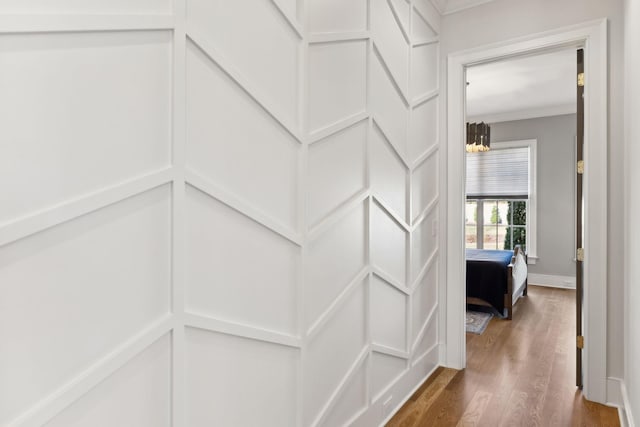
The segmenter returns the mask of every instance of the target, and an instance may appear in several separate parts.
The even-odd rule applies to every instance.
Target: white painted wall
[[[630,426],[635,426],[634,422],[640,421],[640,368],[637,363],[640,358],[640,337],[636,327],[640,324],[640,314],[636,306],[640,301],[640,267],[634,260],[640,252],[640,226],[635,218],[640,208],[640,196],[637,189],[640,184],[640,172],[635,163],[640,157],[640,146],[638,142],[640,135],[640,124],[637,119],[640,112],[640,85],[635,77],[640,64],[640,3],[636,0],[625,0],[625,131],[626,185],[625,226],[626,226],[625,253],[626,279],[625,284],[625,362],[624,381],[626,386],[625,407]]]
[[[623,100],[624,96],[623,81],[623,14],[621,0],[602,1],[596,0],[571,0],[559,2],[519,0],[495,0],[490,3],[442,17],[441,52],[443,59],[450,53],[597,19],[609,18],[609,131],[608,170],[609,175],[608,190],[609,198],[607,202],[609,223],[608,230],[608,263],[607,304],[608,308],[607,329],[607,376],[620,378],[623,374],[623,346],[624,314],[620,309],[624,301],[624,277],[623,273],[624,239],[623,213],[624,199]],[[469,31],[471,24],[483,31]],[[440,129],[445,129],[443,121]]]
[[[3,2],[0,6],[0,183],[0,421],[0,425],[178,425],[377,425],[387,418],[436,366],[439,360],[438,331],[440,173],[440,142],[438,136],[439,15],[428,0],[270,1],[231,2],[195,0],[61,1],[54,10],[45,1]]]
[[[537,205],[537,260],[535,265],[529,265],[528,269],[529,273],[535,275],[575,277],[575,233],[574,228],[575,218],[575,171],[574,166],[575,156],[576,114],[545,117],[514,121],[491,123],[491,141],[513,141],[531,139],[537,139],[537,171],[536,175]],[[530,280],[529,283],[537,283]]]

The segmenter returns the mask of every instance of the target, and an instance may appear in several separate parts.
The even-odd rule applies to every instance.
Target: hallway
[[[586,401],[574,386],[575,364],[574,338],[575,324],[574,312],[575,291],[569,290],[529,286],[529,297],[520,300],[514,309],[513,322],[493,318],[483,335],[467,334],[467,369],[463,371],[439,368],[413,395],[390,422],[389,426],[505,426],[527,425],[538,426],[620,426],[616,409]]]

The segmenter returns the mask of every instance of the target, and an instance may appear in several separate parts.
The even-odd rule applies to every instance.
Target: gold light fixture
[[[480,123],[467,123],[466,126],[467,133],[466,146],[466,151],[470,153],[481,152],[485,152],[490,150],[490,126],[482,122]]]

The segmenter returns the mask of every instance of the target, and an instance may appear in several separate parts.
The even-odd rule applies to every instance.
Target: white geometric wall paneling
[[[0,313],[2,341],[9,344],[0,353],[0,365],[3,369],[0,393],[1,408],[0,421],[4,424],[28,410],[32,406],[75,381],[89,369],[97,367],[107,355],[167,316],[169,312],[170,230],[170,195],[168,186],[164,186],[41,232],[0,248]]]
[[[373,345],[385,347],[389,350],[393,350],[403,355],[407,353],[406,332],[406,305],[407,295],[375,274],[371,278],[371,332]]]
[[[293,125],[297,122],[298,54],[301,35],[295,19],[290,18],[290,4],[293,3],[293,11],[295,15],[295,1],[285,0],[278,2],[289,9],[286,13],[270,1],[260,0],[247,0],[239,2],[231,2],[220,0],[187,0],[187,34],[206,51],[220,53],[245,81],[244,86],[265,102],[268,102],[268,111]],[[238,119],[244,117],[241,111],[237,111]]]
[[[106,187],[166,168],[170,163],[170,71],[168,67],[171,53],[170,32],[108,32],[1,35],[0,66],[2,70],[0,106],[0,139],[9,145],[3,145],[3,154],[0,158],[0,192],[3,196],[0,225],[90,194]],[[93,85],[101,81],[111,85]]]
[[[407,361],[401,358],[377,352],[372,352],[372,376],[371,381],[372,395],[374,400],[379,400],[382,396],[384,391],[396,380],[404,373],[407,367]]]
[[[171,337],[168,333],[152,344],[109,377],[45,424],[46,427],[81,427],[85,426],[100,427],[122,426],[127,425],[169,427],[171,423],[171,403],[170,399],[171,375]]]
[[[426,326],[427,323],[435,319],[434,312],[436,308],[438,299],[437,291],[438,269],[438,264],[434,260],[428,264],[427,270],[425,271],[413,290],[412,309],[413,322],[412,327],[413,334],[412,341],[412,346],[416,339]]]
[[[401,219],[406,222],[409,220],[407,212],[408,201],[406,190],[408,187],[408,175],[409,167],[404,163],[402,158],[385,137],[374,121],[370,138],[370,158],[371,190],[375,197],[382,202]]]
[[[83,14],[101,16],[109,14],[137,14],[142,15],[165,14],[171,13],[172,2],[169,0],[86,0],[79,2],[75,0],[63,0],[53,3],[48,0],[3,0],[0,6],[0,13],[5,14],[19,14],[30,15],[37,14],[44,15],[55,14],[61,16],[68,16],[68,14]],[[53,21],[56,17],[50,17],[48,21]]]
[[[293,335],[297,333],[296,320],[296,283],[300,249],[297,245],[192,187],[187,187],[187,251],[186,255],[187,271],[187,284],[185,302],[187,311],[229,322],[242,324],[285,334]]]
[[[297,173],[300,144],[282,125],[201,49],[189,41],[187,48],[187,123],[186,168],[202,178],[212,189],[213,195],[233,204],[241,206],[268,220],[271,227],[279,226],[294,234],[298,228],[297,219]]]
[[[368,353],[366,332],[367,294],[364,281],[357,286],[352,289],[342,305],[324,325],[310,336],[303,365],[305,387],[304,392],[304,425],[313,425],[331,403],[339,391],[358,368],[364,361]]]
[[[436,66],[439,53],[439,46],[436,39],[427,41],[413,45],[412,52],[412,58],[411,81],[413,92],[413,101],[416,102],[422,97],[437,91],[439,76],[439,70]]]
[[[439,14],[437,10],[433,5],[430,0],[413,0],[412,19],[412,41],[414,44],[418,44],[428,40],[437,39],[440,32],[440,23]]]
[[[384,64],[378,51],[374,48],[373,58],[370,62],[369,76],[370,80],[370,102],[369,109],[378,128],[403,159],[407,159],[407,142],[408,104],[395,84],[393,79]]]
[[[411,235],[411,263],[412,267],[411,272],[412,283],[414,283],[425,269],[430,260],[437,255],[438,245],[438,237],[436,232],[438,217],[438,210],[436,205],[432,203],[432,207],[427,214],[422,217],[422,221],[416,225]]]
[[[349,381],[333,401],[333,407],[330,407],[325,417],[320,421],[319,425],[329,427],[342,426],[346,426],[351,424],[353,420],[366,410],[368,403],[368,393],[367,389],[368,383],[368,378],[367,361],[365,360],[352,375]]]
[[[310,34],[327,33],[343,33],[363,31],[367,31],[367,0],[307,0],[306,4],[308,20],[308,30]]]
[[[0,65],[4,77],[0,81],[0,139],[3,143],[0,162],[3,202],[0,217],[0,336],[0,425],[110,425],[137,424],[170,425],[171,330],[173,323],[170,313],[171,264],[171,148],[172,20],[168,14],[171,7],[168,1],[108,2],[97,0],[83,2],[61,1],[52,8],[48,1],[2,2],[0,12]]]
[[[195,427],[216,425],[237,426],[267,425],[272,426],[296,426],[296,408],[293,403],[296,399],[297,369],[299,361],[299,350],[287,346],[215,332],[192,328],[186,328],[186,384],[187,420],[186,425]]]
[[[367,216],[367,207],[362,200],[356,200],[355,206],[349,206],[333,217],[331,222],[322,224],[326,227],[309,236],[309,242],[306,248],[306,256],[304,268],[304,296],[305,330],[317,329],[317,322],[329,315],[327,311],[334,308],[339,296],[343,296],[347,290],[358,285],[368,273],[367,265],[367,242],[366,238]]]
[[[0,214],[0,323],[0,342],[13,344],[0,353],[0,377],[0,424],[31,425],[210,425],[380,425],[437,364],[438,333],[438,211],[438,27],[440,19],[428,0],[252,0],[243,3],[212,0],[60,1],[54,10],[45,0],[7,1],[0,5],[0,13],[19,14],[13,19],[0,15],[0,93],[0,139],[11,143],[0,159],[0,174],[8,199]]]
[[[363,40],[350,40],[330,43],[315,43],[310,45],[308,54],[309,68],[308,82],[309,88],[308,106],[309,110],[309,127],[312,135],[326,128],[362,114],[366,109],[366,96],[367,42]]]
[[[408,35],[396,9],[396,2],[402,8],[404,1],[378,0],[371,0],[371,31],[375,46],[383,59],[385,64],[401,92],[407,98],[409,85],[408,78],[410,44]],[[405,17],[409,14],[405,13],[401,15]]]
[[[411,123],[409,136],[409,158],[415,168],[424,160],[426,156],[432,155],[434,151],[438,149],[438,135],[437,131],[438,117],[437,112],[438,104],[437,91],[428,94],[429,98],[425,100],[421,100],[412,107],[411,114]]]
[[[407,226],[395,218],[377,201],[372,204],[371,221],[371,259],[372,267],[380,273],[383,277],[387,277],[393,282],[397,283],[401,286],[406,286],[407,280],[406,261],[408,256],[407,252],[408,232]]]
[[[412,186],[411,190],[412,204],[412,219],[414,224],[418,221],[421,215],[424,215],[426,210],[430,210],[431,204],[437,203],[439,183],[438,165],[439,158],[437,150],[431,150],[428,157],[424,158],[422,162],[415,167],[412,174]]]
[[[343,203],[366,190],[366,149],[368,121],[364,120],[310,145],[308,157],[308,220],[311,227],[315,225]]]

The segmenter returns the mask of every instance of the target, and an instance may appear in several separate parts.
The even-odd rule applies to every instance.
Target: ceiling
[[[467,113],[468,121],[484,121],[489,123],[573,113],[576,111],[576,91],[575,87],[576,71],[576,53],[574,48],[532,56],[520,57],[474,66],[467,69]]]

